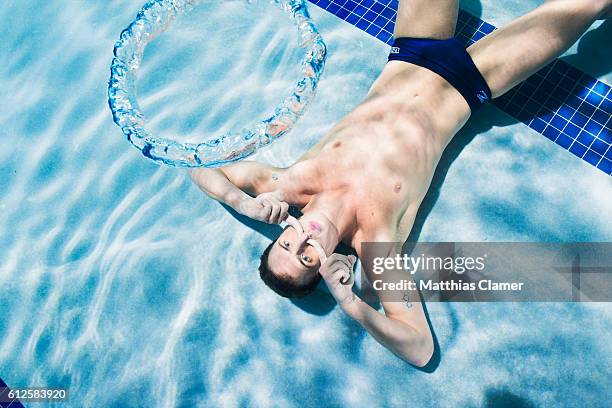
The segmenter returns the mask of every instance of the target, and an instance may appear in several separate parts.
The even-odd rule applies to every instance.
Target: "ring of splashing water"
[[[299,35],[299,45],[305,52],[302,62],[303,77],[297,83],[290,95],[282,101],[271,116],[244,128],[239,132],[229,133],[198,143],[180,143],[170,139],[154,136],[146,127],[146,123],[136,100],[135,83],[137,71],[141,62],[146,44],[156,36],[164,31],[177,16],[189,10],[199,0],[155,0],[147,2],[138,13],[135,20],[121,33],[120,38],[115,44],[108,90],[108,100],[114,121],[121,129],[132,145],[139,149],[146,157],[170,166],[183,167],[214,167],[245,158],[289,131],[301,115],[314,94],[326,60],[326,46],[311,19],[303,0],[273,0],[272,2],[287,12],[297,28]]]

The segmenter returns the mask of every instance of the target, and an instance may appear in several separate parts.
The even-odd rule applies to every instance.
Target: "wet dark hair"
[[[292,278],[285,276],[278,276],[271,271],[268,265],[268,257],[271,250],[276,242],[276,239],[265,249],[260,259],[259,274],[264,283],[275,292],[281,296],[288,298],[301,298],[313,292],[322,278],[318,272],[306,283],[297,283]]]

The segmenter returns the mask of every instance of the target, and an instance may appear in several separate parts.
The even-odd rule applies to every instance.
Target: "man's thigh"
[[[458,0],[400,0],[398,10],[394,34],[394,38],[404,37],[427,38],[444,39],[451,38],[454,34],[457,19],[458,9]]]
[[[579,38],[582,33],[593,23],[598,11],[596,0],[557,0],[548,2],[508,24],[470,46],[467,50],[490,87],[494,97],[500,96],[557,57]]]

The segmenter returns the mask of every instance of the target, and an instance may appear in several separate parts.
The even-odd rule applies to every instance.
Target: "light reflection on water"
[[[0,67],[0,138],[0,285],[0,376],[12,386],[71,386],[72,406],[268,406],[271,399],[281,406],[366,405],[395,406],[473,406],[511,394],[545,407],[555,401],[579,401],[582,406],[602,405],[609,369],[610,308],[606,305],[528,304],[429,304],[430,316],[443,351],[441,366],[430,376],[404,365],[335,309],[324,316],[311,315],[267,290],[256,275],[258,256],[269,241],[235,221],[223,208],[202,196],[182,171],[157,167],[128,145],[112,120],[106,104],[106,84],[113,42],[142,4],[138,1],[73,2],[11,1],[0,3],[0,51],[8,57]],[[489,107],[472,120],[459,137],[476,136],[450,166],[438,199],[422,229],[420,240],[508,240],[609,241],[612,222],[608,199],[612,191],[609,177]],[[142,73],[143,107],[155,129],[187,136],[212,131],[276,102],[274,95],[293,81],[291,49],[274,29],[277,20],[244,21],[244,12],[221,17],[229,38],[262,39],[260,53],[280,62],[276,65],[263,58],[224,55],[222,50],[242,47],[216,33],[170,44],[171,36],[181,37],[179,27],[151,51]],[[287,165],[314,143],[365,94],[385,60],[387,47],[313,6],[311,12],[329,45],[330,57],[316,100],[293,132],[256,156],[275,165]],[[515,2],[483,2],[483,9],[508,14]],[[168,46],[175,47],[174,61],[167,60]],[[186,80],[171,80],[171,70],[181,74]],[[236,103],[239,90],[248,96]],[[248,80],[248,90],[235,79]]]

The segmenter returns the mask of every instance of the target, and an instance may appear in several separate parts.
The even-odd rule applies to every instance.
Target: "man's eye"
[[[290,245],[288,241],[283,241],[283,246],[287,247],[288,248],[289,248],[289,244]]]
[[[310,263],[312,260],[312,258],[308,257],[310,256],[305,255],[304,254],[302,258],[304,262]]]

